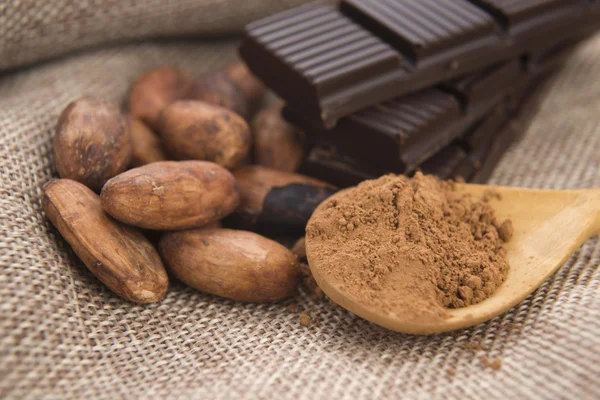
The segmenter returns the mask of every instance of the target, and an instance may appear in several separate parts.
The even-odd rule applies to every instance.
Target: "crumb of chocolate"
[[[499,359],[493,359],[493,360],[490,366],[494,370],[500,370],[502,366],[502,361]]]
[[[306,229],[306,239],[313,260],[318,260],[320,271],[328,282],[342,290],[358,302],[406,320],[439,321],[448,317],[447,308],[456,308],[478,303],[490,296],[506,278],[509,268],[505,250],[497,228],[499,224],[491,205],[458,190],[454,182],[444,182],[434,177],[417,172],[413,178],[389,175],[362,183],[355,187],[344,191],[325,201],[313,215]],[[490,191],[484,197],[497,199],[497,193]]]
[[[456,369],[452,368],[449,368],[447,371],[448,375],[453,376],[457,375],[456,374]]]
[[[299,320],[300,324],[306,327],[307,327],[310,325],[311,321],[309,314],[303,313],[299,316]]]

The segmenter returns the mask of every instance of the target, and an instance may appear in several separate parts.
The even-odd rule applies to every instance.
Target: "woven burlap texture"
[[[209,36],[226,35],[240,32],[245,24],[263,16],[304,2],[301,0],[99,0],[0,0],[0,69],[12,68],[94,45],[128,41],[143,38],[165,38],[184,35],[202,35]]]
[[[221,399],[244,398],[390,398],[424,399],[433,398],[561,398],[584,399],[600,398],[600,334],[600,240],[591,238],[565,265],[531,296],[501,317],[464,331],[427,337],[401,335],[378,327],[324,301],[312,301],[303,293],[285,303],[265,305],[243,304],[213,297],[172,282],[166,298],[158,305],[138,306],[119,299],[91,276],[40,211],[41,186],[55,175],[51,143],[52,130],[60,110],[72,99],[87,93],[122,102],[132,81],[146,68],[172,62],[197,74],[217,69],[235,57],[233,40],[149,42],[97,49],[10,73],[0,77],[0,312],[0,397],[61,399],[74,398],[210,398]],[[539,107],[523,139],[508,152],[491,180],[495,184],[545,188],[600,187],[600,35],[579,47],[560,73],[543,87]],[[484,367],[480,357],[502,360],[502,368],[497,371]],[[299,312],[307,312],[314,322],[307,328],[298,323]],[[486,350],[468,349],[470,343],[481,344]],[[298,304],[295,313],[286,310],[289,303]]]

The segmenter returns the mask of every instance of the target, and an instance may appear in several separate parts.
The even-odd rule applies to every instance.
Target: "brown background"
[[[215,37],[236,32],[249,20],[297,3],[293,0],[281,1],[186,0],[178,1],[22,0],[0,4],[0,135],[0,397],[15,398],[247,398],[458,398],[600,398],[600,271],[600,240],[592,238],[551,278],[529,298],[503,316],[470,329],[431,337],[414,337],[386,331],[329,304],[311,301],[302,294],[290,301],[320,321],[307,328],[298,324],[298,314],[284,310],[287,303],[267,305],[241,304],[198,293],[174,281],[164,302],[148,306],[134,306],[116,297],[89,274],[40,212],[41,186],[55,175],[51,145],[52,129],[60,110],[71,100],[86,93],[122,102],[133,79],[149,67],[172,62],[198,75],[217,69],[235,57],[235,40]],[[559,74],[544,86],[537,111],[523,140],[511,148],[492,178],[494,184],[547,188],[600,187],[600,35],[581,45]],[[151,39],[140,42],[131,39],[183,34],[200,34],[202,39]],[[480,356],[503,360],[499,372],[483,368]],[[473,341],[488,348],[478,352],[464,347]]]

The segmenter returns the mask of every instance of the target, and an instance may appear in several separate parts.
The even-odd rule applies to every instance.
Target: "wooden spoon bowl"
[[[483,185],[459,184],[458,189],[471,194],[476,198],[481,198],[485,192],[491,189],[501,194],[502,200],[490,200],[500,221],[508,217],[513,220],[514,234],[510,242],[505,245],[507,252],[510,268],[507,280],[487,299],[477,304],[462,308],[448,310],[450,317],[435,323],[427,321],[406,321],[396,316],[391,316],[374,307],[370,307],[358,302],[341,289],[325,279],[321,271],[320,260],[315,258],[311,251],[311,239],[306,237],[306,249],[308,261],[313,275],[320,288],[336,303],[350,311],[374,323],[394,331],[412,334],[431,334],[451,331],[475,325],[493,318],[505,312],[523,300],[552,275],[589,237],[600,234],[600,189],[570,190],[542,190],[507,187],[494,187]],[[330,198],[338,196],[340,192]]]

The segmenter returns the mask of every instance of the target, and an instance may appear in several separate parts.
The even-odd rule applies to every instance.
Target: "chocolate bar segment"
[[[239,51],[255,74],[263,80],[293,108],[318,118],[329,119],[328,110],[335,109],[347,114],[378,101],[379,97],[375,92],[385,92],[390,83],[401,80],[408,72],[400,55],[390,46],[343,15],[333,6],[311,4],[255,22],[247,26],[247,35]],[[349,109],[345,108],[343,99],[353,98],[356,105]],[[370,88],[366,93],[362,88]]]
[[[416,64],[428,58],[442,55],[449,51],[465,45],[470,47],[470,51],[477,47],[486,47],[497,43],[499,39],[496,34],[496,23],[490,15],[465,0],[439,1],[407,0],[380,0],[376,1],[362,0],[343,0],[340,7],[341,11],[400,51],[405,56]],[[447,53],[450,59],[455,55]]]
[[[555,64],[551,62],[538,66],[537,73],[530,75],[528,79],[520,82],[514,87],[512,92],[506,99],[504,103],[498,106],[461,138],[456,142],[466,148],[469,156],[454,171],[452,176],[459,176],[468,181],[475,183],[485,183],[489,179],[495,168],[509,147],[525,133],[527,124],[523,124],[524,116],[520,115],[523,105],[533,94],[541,79]]]
[[[373,179],[385,174],[386,172],[361,163],[350,157],[339,154],[334,147],[319,145],[311,149],[301,168],[301,173],[321,179],[342,188],[356,185],[364,180]]]
[[[477,123],[460,138],[460,143],[464,145],[471,153],[474,150],[479,149],[486,146],[489,141],[490,136],[490,132],[498,131],[501,126],[509,119],[511,113],[507,105],[508,101],[513,100],[509,97],[507,97],[504,102],[498,105],[481,120]]]
[[[530,52],[536,48],[563,41],[600,26],[595,4],[584,0],[559,1],[555,0],[518,1],[484,0],[344,0],[338,9],[324,5],[307,5],[249,25],[240,51],[251,70],[285,100],[290,108],[309,125],[323,129],[333,127],[339,119],[372,105],[380,103]],[[527,3],[519,6],[511,3]]]
[[[491,13],[494,17],[500,21],[503,27],[510,29],[526,22],[552,18],[561,18],[560,14],[564,9],[570,10],[574,0],[478,0],[467,0]]]
[[[520,122],[520,118],[510,109],[506,107],[508,97],[483,118],[475,123],[464,132],[459,139],[442,149],[418,167],[424,173],[435,175],[442,179],[453,179],[462,178],[466,181],[477,183],[485,183],[489,178],[506,151],[524,132],[525,128]],[[329,181],[341,187],[353,186],[366,179],[372,179],[385,174],[389,171],[375,169],[354,158],[340,154],[335,148],[324,145],[317,145],[310,153],[303,167],[304,173]],[[514,96],[519,97],[521,104],[531,94],[534,81],[529,81],[527,86],[523,85],[515,92]]]
[[[510,118],[508,111],[504,104],[500,104],[490,113],[467,132],[464,137],[457,142],[468,149],[468,155],[463,162],[455,166],[455,170],[451,173],[451,177],[459,176],[468,181],[473,177],[477,170],[481,168],[482,163],[485,159],[495,139],[495,135]]]
[[[470,40],[476,40],[494,33],[495,25],[493,19],[483,12],[467,3],[461,4],[462,0],[456,2],[423,2],[419,0],[394,1],[392,0],[368,1],[346,0],[341,5],[341,10],[395,47],[415,63],[461,43]]]
[[[459,176],[468,181],[474,183],[486,183],[503,156],[509,148],[523,132],[517,121],[513,119],[507,119],[504,124],[499,127],[494,131],[488,132],[489,138],[486,145],[472,151],[462,165],[457,168],[453,174],[455,177]]]
[[[485,117],[475,123],[462,134],[459,139],[440,151],[420,165],[419,169],[425,173],[435,175],[442,179],[452,179],[457,177],[461,177],[467,181],[472,177],[491,146],[494,136],[507,121],[510,117],[505,103],[508,98],[505,98],[503,102],[494,107]]]
[[[523,132],[517,121],[510,120],[495,136],[491,146],[478,163],[478,167],[475,172],[470,178],[470,181],[474,183],[486,183],[489,179],[498,164],[507,151]]]
[[[452,92],[460,94],[465,107],[456,95],[440,89],[429,89],[392,100],[377,106],[373,106],[340,120],[337,126],[330,130],[321,130],[313,128],[289,109],[284,109],[284,116],[304,130],[308,137],[316,141],[332,144],[342,152],[354,158],[360,159],[384,170],[399,173],[408,173],[464,132],[473,123],[479,119],[506,96],[512,85],[522,78],[523,70],[519,61],[515,60],[489,69],[478,75],[477,79],[465,78],[462,85],[453,86]]]
[[[413,147],[424,147],[419,144],[430,145],[434,142],[423,142],[424,133],[440,133],[448,129],[447,122],[459,120],[461,115],[461,104],[454,96],[439,89],[429,89],[381,104],[356,113],[341,120],[336,127],[328,131],[324,131],[312,128],[288,108],[284,109],[284,116],[296,125],[300,126],[309,138],[336,145],[343,152],[354,157],[360,157],[380,167],[396,172],[403,172],[420,161],[423,153],[420,149],[413,151]],[[452,130],[444,136],[452,136],[456,128]]]
[[[442,179],[453,179],[462,178],[466,181],[484,183],[490,176],[503,155],[508,148],[524,130],[507,108],[501,103],[482,119],[471,126],[454,142],[443,148],[433,156],[420,165],[418,169],[427,174],[435,175]],[[341,154],[336,148],[321,144],[313,148],[310,152],[302,167],[302,172],[330,182],[342,188],[355,185],[366,179],[373,179],[390,172],[385,170],[377,169],[355,158]]]
[[[467,157],[467,153],[464,148],[457,144],[451,144],[423,163],[420,167],[421,171],[426,174],[436,175],[438,177],[445,180],[455,178],[455,172],[458,167],[461,166]]]
[[[515,115],[526,97],[530,95],[535,84],[548,72],[571,50],[569,43],[561,43],[537,52],[525,60],[514,60],[456,80],[443,86],[445,90],[430,89],[375,106],[342,119],[336,128],[326,131],[313,131],[309,127],[304,130],[320,150],[311,152],[307,164],[313,165],[310,175],[321,176],[341,186],[362,180],[361,173],[369,165],[372,171],[362,177],[382,175],[387,172],[400,173],[411,173],[416,167],[444,178],[460,176],[468,180],[474,176],[489,154],[502,146],[492,141],[493,136],[507,120]],[[298,124],[289,110],[284,110],[284,115]]]
[[[442,85],[443,88],[457,95],[466,105],[471,107],[485,100],[495,93],[504,92],[516,81],[520,79],[524,67],[522,63],[517,60],[492,66],[485,69],[448,82]]]
[[[442,179],[450,179],[460,177],[468,181],[483,182],[488,179],[502,155],[520,133],[524,132],[525,126],[513,122],[509,123],[523,103],[525,99],[531,95],[535,85],[547,70],[553,66],[554,62],[540,64],[528,74],[519,73],[518,77],[504,82],[504,96],[491,107],[485,116],[467,126],[458,134],[458,138],[419,165],[419,169],[426,173],[436,175]],[[321,141],[311,151],[303,166],[303,172],[327,180],[341,187],[353,186],[363,180],[377,177],[390,172],[401,172],[388,168],[375,168],[364,160],[369,158],[368,147],[364,147],[362,155],[350,156],[339,149],[340,142],[329,144],[323,142],[327,135],[317,135],[316,139]],[[489,82],[492,90],[499,82],[491,77],[483,78],[484,74],[476,74],[480,78],[466,77],[464,81],[475,82]],[[475,103],[485,102],[484,97],[475,96],[471,97]],[[507,64],[497,66],[497,71],[508,71]],[[539,60],[555,58],[540,55]],[[430,140],[432,137],[425,137],[424,141]],[[466,107],[467,114],[472,110]],[[370,140],[364,140],[366,146]],[[558,54],[553,50],[551,54]]]

